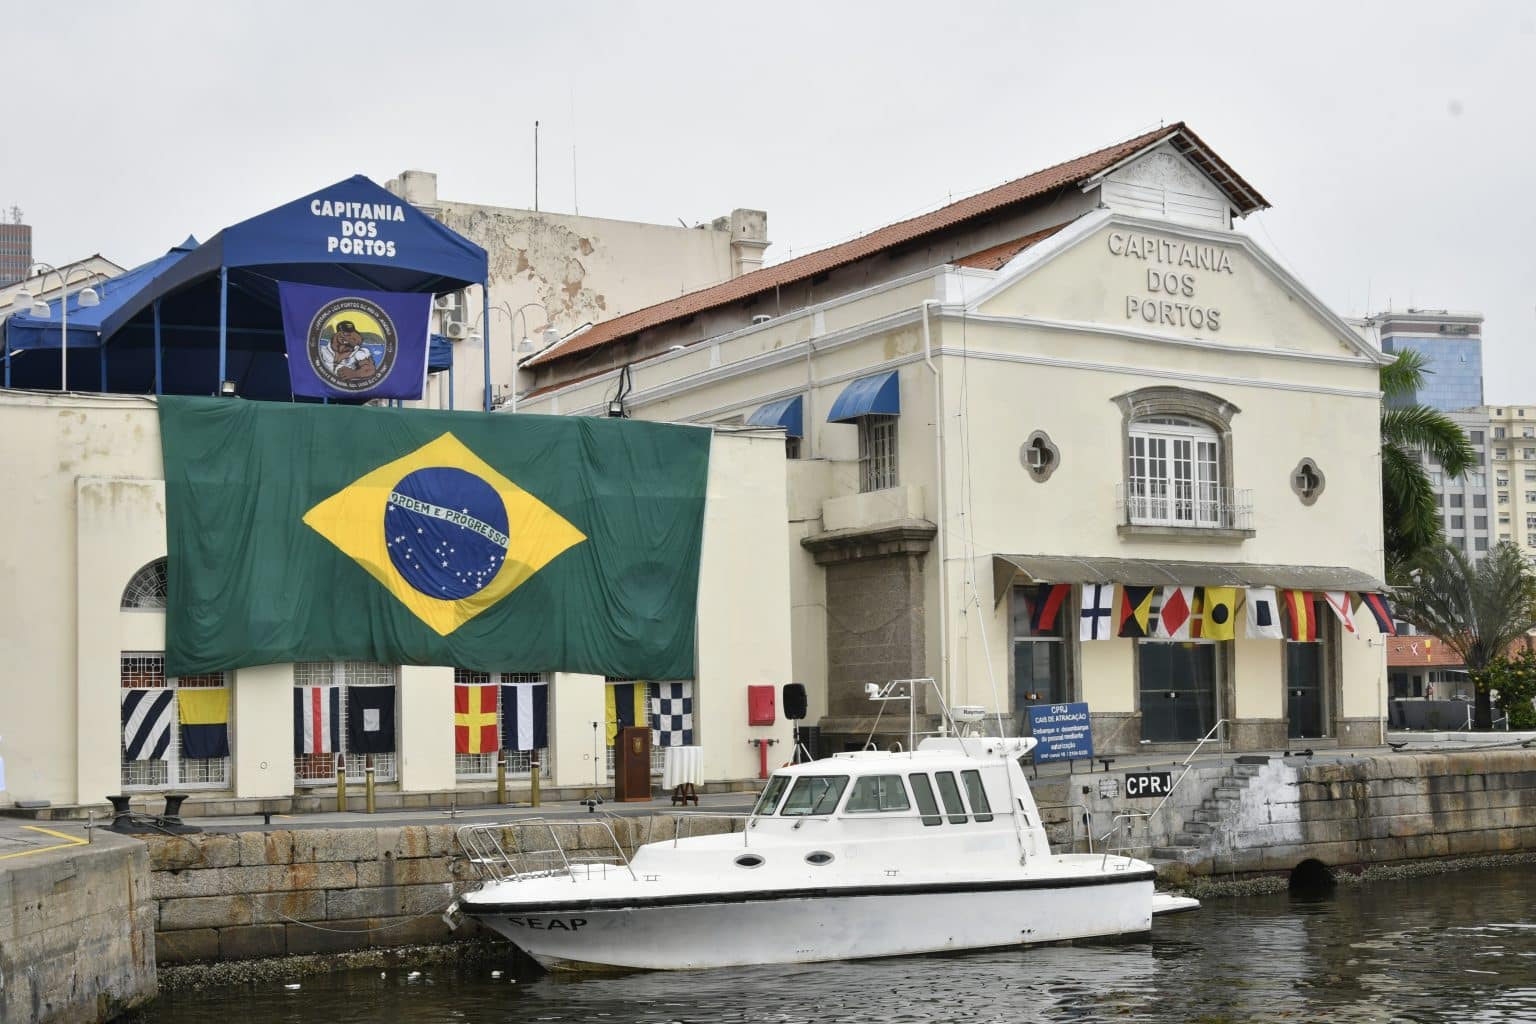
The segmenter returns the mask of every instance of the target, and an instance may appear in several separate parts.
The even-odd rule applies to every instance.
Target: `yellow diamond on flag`
[[[561,515],[492,468],[449,432],[415,450],[363,476],[307,511],[302,520],[362,567],[425,624],[444,637],[508,595],[563,552],[588,538]]]

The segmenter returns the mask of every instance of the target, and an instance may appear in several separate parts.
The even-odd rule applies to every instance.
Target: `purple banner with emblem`
[[[291,386],[295,396],[366,399],[376,398],[421,399],[426,375],[432,295],[425,293],[398,293],[324,287],[286,282],[278,282]]]

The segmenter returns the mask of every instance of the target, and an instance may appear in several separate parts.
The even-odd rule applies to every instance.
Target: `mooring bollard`
[[[506,753],[504,749],[498,752],[497,761],[497,778],[496,801],[499,805],[504,805],[507,801],[506,770]]]
[[[132,813],[129,804],[132,797],[129,793],[106,796],[113,808],[113,820],[110,828],[117,829],[124,829],[129,826]]]
[[[365,770],[365,791],[366,813],[371,814],[375,813],[375,769],[372,755],[368,755]]]
[[[536,752],[531,758],[531,782],[530,801],[532,808],[541,806],[540,783],[541,764]]]
[[[346,796],[346,779],[345,758],[338,755],[336,773],[336,797],[337,805],[336,809],[338,813],[345,813],[347,809]]]
[[[163,817],[166,822],[176,825],[183,824],[180,816],[182,803],[187,799],[188,794],[166,793],[165,798],[165,808]]]

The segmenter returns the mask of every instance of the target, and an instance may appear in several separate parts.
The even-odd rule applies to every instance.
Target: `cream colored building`
[[[1183,748],[1224,720],[1235,748],[1275,749],[1302,735],[1310,746],[1379,743],[1385,710],[1383,644],[1370,623],[1349,636],[1327,614],[1319,643],[1242,638],[1226,642],[1078,639],[1080,587],[1052,627],[1032,623],[1037,584],[1231,585],[1315,590],[1375,590],[1382,576],[1377,372],[1383,357],[1232,222],[1267,203],[1182,122],[846,242],[598,325],[531,358],[521,411],[714,423],[781,423],[787,436],[789,517],[779,528],[790,555],[795,678],[808,685],[823,748],[840,749],[901,730],[876,726],[864,685],[894,678],[935,676],[951,703],[983,705],[1017,722],[1029,704],[1087,701],[1099,752]]]
[[[456,792],[493,789],[491,757],[455,754],[454,668],[321,663],[271,665],[192,679],[166,680],[163,673],[166,533],[164,487],[156,407],[151,397],[0,392],[0,462],[6,474],[11,541],[0,549],[0,708],[0,754],[5,770],[0,802],[41,799],[57,804],[100,803],[108,793],[175,790],[213,801],[334,792],[334,779],[294,753],[294,689],[302,684],[396,685],[398,730],[396,754],[379,756],[376,768],[385,793],[436,794],[441,806]],[[781,535],[786,504],[782,441],[776,431],[717,430],[709,468],[700,586],[712,599],[699,605],[693,728],[707,780],[750,780],[759,774],[753,739],[772,740],[787,758],[790,725],[747,726],[747,685],[779,685],[789,679],[789,570],[780,547],[762,547],[756,538]],[[165,758],[137,761],[124,757],[119,705],[125,687],[227,687],[231,703],[230,758],[182,759],[175,736]],[[604,678],[557,674],[549,683],[549,743],[543,754],[545,785],[578,789],[607,781],[604,735],[592,724],[605,722]],[[513,798],[527,799],[530,756],[521,754],[513,763]],[[362,758],[349,758],[353,784],[361,779]]]
[[[1529,557],[1536,558],[1536,405],[1487,405],[1480,410],[1487,415],[1489,423],[1488,453],[1492,471],[1491,491],[1495,517],[1494,538],[1497,543],[1507,541],[1517,544]]]
[[[453,407],[460,409],[484,408],[484,339],[490,341],[492,398],[498,406],[511,400],[515,351],[520,357],[545,346],[548,340],[678,295],[725,281],[761,267],[768,245],[766,212],[742,208],[697,227],[644,223],[454,201],[439,198],[436,173],[409,169],[387,183],[386,188],[486,249],[489,258],[490,292],[488,328],[482,288],[472,287],[439,303],[436,330],[454,341]],[[449,374],[438,374],[430,384],[425,405],[448,408]]]

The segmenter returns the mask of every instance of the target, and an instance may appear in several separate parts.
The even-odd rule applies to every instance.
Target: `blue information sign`
[[[1093,759],[1093,749],[1088,707],[1086,703],[1030,706],[1028,716],[1032,736],[1039,742],[1033,753],[1034,762],[1038,764],[1064,760]]]

